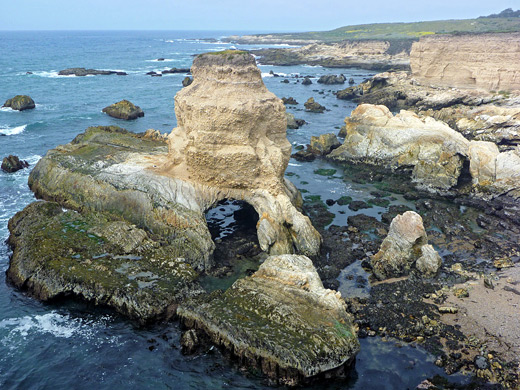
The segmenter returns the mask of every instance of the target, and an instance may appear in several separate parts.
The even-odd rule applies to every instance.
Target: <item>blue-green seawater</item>
[[[70,141],[89,126],[118,125],[139,133],[151,128],[169,133],[176,124],[173,97],[180,88],[184,74],[171,74],[152,78],[144,73],[175,67],[190,67],[194,54],[229,49],[233,44],[203,41],[198,38],[216,38],[240,32],[181,32],[129,32],[0,32],[0,103],[18,94],[28,94],[36,101],[36,109],[22,112],[0,109],[0,157],[14,154],[34,165],[47,150]],[[96,309],[81,303],[42,304],[5,283],[10,252],[4,241],[8,238],[7,221],[35,199],[27,186],[28,169],[12,174],[0,173],[0,389],[11,389],[258,389],[267,387],[264,380],[241,371],[214,348],[193,357],[183,356],[179,350],[180,331],[176,322],[143,329],[107,310]],[[346,86],[321,86],[315,82],[321,74],[341,73],[358,83],[374,73],[356,69],[328,69],[306,66],[277,67],[260,65],[266,86],[279,97],[292,96],[301,104],[287,109],[309,123],[298,130],[288,130],[288,139],[295,145],[308,143],[311,135],[337,131],[355,106],[352,102],[337,100],[331,92]],[[351,380],[316,384],[313,388],[328,389],[412,389],[425,378],[442,373],[433,363],[433,357],[413,346],[397,346],[395,342],[372,338],[361,340],[362,347]],[[291,160],[288,171],[297,186],[325,199],[349,195],[356,199],[366,199],[371,188],[342,181],[341,169],[322,161],[302,163]],[[123,99],[127,99],[144,109],[145,117],[128,122],[110,118],[101,112],[103,107]],[[57,72],[70,66],[125,71],[127,76],[60,77]],[[303,104],[311,96],[330,110],[322,114],[304,113]],[[346,217],[354,213],[345,206],[334,205],[331,209],[336,215],[335,224],[346,224]],[[338,168],[336,178],[328,178],[313,173],[317,168]],[[308,87],[296,82],[295,75],[311,75],[314,83]],[[367,212],[377,217],[385,209],[376,207]],[[270,69],[283,77],[271,77]],[[290,83],[280,83],[287,74]],[[256,46],[236,45],[248,49]],[[164,62],[155,61],[162,56]]]

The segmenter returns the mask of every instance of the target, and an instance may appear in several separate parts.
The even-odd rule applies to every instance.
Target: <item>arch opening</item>
[[[260,248],[256,229],[259,217],[255,209],[247,202],[230,199],[225,199],[219,202],[205,213],[207,225],[216,247],[213,255],[214,267],[207,272],[208,276],[201,281],[206,289],[227,288],[238,278],[251,274],[257,270],[260,263],[265,255]]]

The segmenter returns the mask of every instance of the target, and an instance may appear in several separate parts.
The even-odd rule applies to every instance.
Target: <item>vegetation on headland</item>
[[[381,23],[345,26],[329,31],[317,31],[297,33],[287,33],[269,34],[268,37],[283,40],[296,40],[303,41],[308,40],[328,42],[337,42],[345,40],[416,40],[425,35],[442,34],[477,33],[506,32],[513,32],[520,31],[520,17],[510,16],[508,15],[517,15],[515,11],[506,12],[506,10],[497,15],[491,15],[474,19],[428,21],[405,23]],[[255,35],[259,37],[266,37],[266,35]]]

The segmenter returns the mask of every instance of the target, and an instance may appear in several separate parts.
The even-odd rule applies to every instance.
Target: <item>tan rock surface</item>
[[[421,216],[413,211],[408,211],[400,215],[397,215],[391,222],[388,234],[381,245],[380,250],[372,257],[371,262],[374,274],[378,279],[382,280],[391,277],[396,277],[408,274],[415,264],[420,272],[426,276],[431,276],[435,274],[441,265],[441,261],[440,257],[430,244],[428,246],[428,240]]]
[[[456,184],[461,170],[463,160],[462,156],[466,156],[468,142],[464,137],[445,124],[432,118],[422,118],[410,111],[403,110],[394,116],[386,106],[362,104],[353,111],[350,118],[345,119],[347,134],[344,144],[330,154],[330,157],[339,160],[359,161],[385,165],[392,168],[403,166],[413,166],[413,177],[421,186],[448,189]]]
[[[438,35],[423,37],[420,41],[413,44],[410,56],[410,63],[413,75],[425,82],[453,87],[472,88],[491,90],[520,90],[520,33],[499,33],[495,34],[463,35],[458,36],[448,35]]]

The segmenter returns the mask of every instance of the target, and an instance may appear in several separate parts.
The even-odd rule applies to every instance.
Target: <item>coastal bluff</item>
[[[410,56],[410,64],[412,71],[412,75],[420,81],[431,84],[461,88],[469,88],[500,91],[520,90],[520,33],[490,33],[492,34],[464,35],[434,35],[423,37],[412,45]]]

